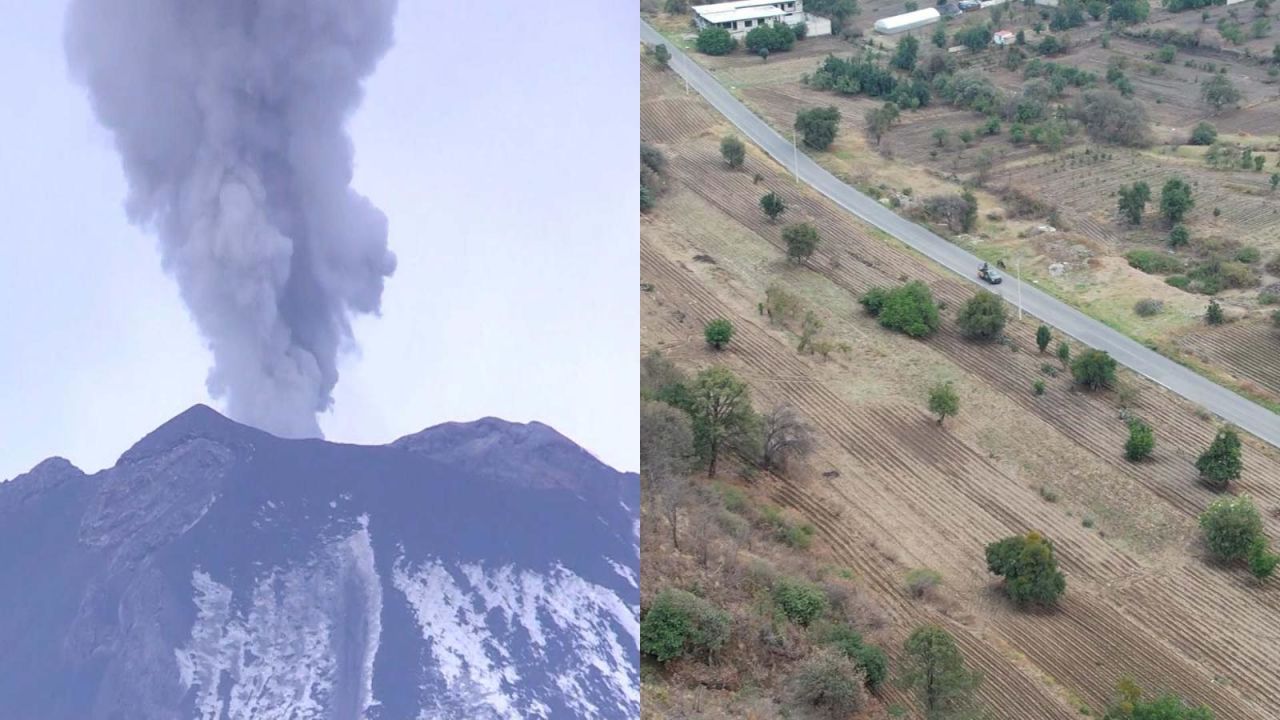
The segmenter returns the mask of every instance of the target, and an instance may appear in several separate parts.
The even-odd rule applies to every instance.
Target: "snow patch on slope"
[[[550,709],[545,700],[568,704],[582,716],[633,717],[639,714],[639,691],[634,662],[639,640],[638,608],[629,605],[610,589],[589,582],[558,564],[541,573],[506,566],[487,568],[482,564],[460,564],[452,571],[437,559],[411,568],[401,557],[393,572],[393,585],[404,594],[413,610],[433,659],[426,664],[444,686],[446,696],[430,698],[437,706],[424,712],[423,718],[443,717],[496,718],[548,717]],[[552,682],[516,684],[522,676],[542,673]],[[592,699],[609,701],[610,706],[602,709]],[[513,657],[512,647],[526,649]]]
[[[331,543],[319,559],[300,567],[272,570],[254,585],[245,610],[233,608],[233,589],[218,582],[208,573],[197,569],[192,578],[197,615],[187,645],[174,650],[183,689],[194,689],[197,717],[201,720],[247,720],[266,717],[286,717],[307,720],[329,718],[335,705],[357,708],[361,716],[375,704],[372,695],[373,664],[381,631],[382,597],[367,520],[361,517],[361,528],[350,536]],[[353,652],[359,669],[352,677],[340,673]],[[353,639],[344,636],[344,628],[365,627],[364,637]],[[351,603],[353,590],[359,594],[355,603]],[[231,683],[229,692],[219,686]]]

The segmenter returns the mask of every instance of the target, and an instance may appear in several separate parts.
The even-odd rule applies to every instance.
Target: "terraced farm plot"
[[[886,608],[895,647],[920,622],[939,622],[955,635],[969,662],[987,674],[980,697],[995,717],[1013,720],[1072,718],[1106,705],[1120,676],[1130,675],[1146,688],[1171,690],[1212,707],[1219,719],[1280,717],[1280,585],[1255,586],[1242,570],[1211,566],[1196,539],[1195,517],[1215,496],[1196,482],[1193,460],[1211,439],[1215,427],[1178,398],[1136,378],[1124,379],[1142,389],[1135,412],[1157,427],[1158,446],[1152,461],[1133,465],[1120,457],[1126,429],[1113,395],[1077,392],[1064,377],[1048,377],[1032,342],[1035,320],[1013,321],[1005,331],[1015,345],[977,345],[958,336],[953,310],[973,293],[971,286],[941,271],[793,182],[787,173],[751,147],[743,171],[727,171],[718,157],[718,123],[697,134],[689,129],[709,110],[672,80],[645,70],[641,111],[643,137],[662,137],[672,185],[641,226],[642,349],[658,349],[690,370],[720,362],[748,381],[759,404],[785,399],[818,431],[816,452],[789,480],[765,479],[776,501],[805,515],[834,554]],[[1054,540],[1069,584],[1064,604],[1052,613],[1015,612],[997,592],[981,558],[983,543],[1035,527]],[[942,332],[924,342],[885,331],[858,309],[856,298],[872,286],[893,285],[905,278],[924,280],[947,306]],[[824,332],[850,347],[826,360],[796,352],[794,332],[762,318],[757,306],[771,282],[785,286],[821,317]],[[1238,488],[1267,510],[1267,534],[1280,538],[1280,454],[1246,439],[1246,475]],[[823,240],[804,268],[785,263],[779,231],[783,223],[813,222]],[[962,398],[962,413],[940,429],[924,408],[923,388],[941,379],[953,380]],[[908,568],[932,566],[945,577],[944,596],[928,603],[911,598],[901,582]],[[705,321],[728,317],[738,329],[728,350],[712,355],[701,338]],[[781,223],[771,223],[758,209],[759,196],[769,190],[782,194],[790,207]],[[1043,397],[1030,392],[1038,378],[1049,386]],[[1046,502],[1041,487],[1053,487],[1059,500]],[[891,689],[885,702],[906,701]]]

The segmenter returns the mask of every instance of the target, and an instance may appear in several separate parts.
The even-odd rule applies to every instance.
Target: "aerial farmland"
[[[1193,719],[1280,717],[1280,600],[1266,539],[1280,542],[1280,451],[1123,365],[1096,382],[1088,376],[1089,345],[1018,310],[997,285],[987,293],[829,200],[751,142],[648,47],[641,57],[641,290],[645,458],[642,558],[643,711],[646,717],[863,717],[1126,718],[1162,702]],[[840,179],[979,257],[1266,408],[1280,408],[1280,270],[1280,96],[1268,38],[1227,39],[1270,11],[1250,3],[1172,11],[1152,6],[1142,22],[1108,22],[1108,4],[1070,28],[1069,7],[990,6],[896,36],[872,32],[876,19],[916,9],[899,3],[866,2],[827,36],[799,39],[787,50],[701,54],[685,15],[642,5],[642,17],[761,118],[804,152]],[[924,631],[940,630],[959,658],[954,705],[937,704],[919,685]],[[1066,580],[1029,600],[998,559],[1005,539],[1040,548],[1047,538],[1053,562],[1041,576]],[[682,608],[718,629],[709,645],[655,651],[659,620]],[[1245,518],[1258,550],[1224,555],[1213,530],[1228,511]],[[1021,44],[967,48],[954,40],[968,30],[1022,32]],[[806,110],[837,109],[833,140],[814,148]],[[709,416],[699,400],[731,388],[742,413]],[[656,431],[687,423],[693,463],[663,463],[681,433]],[[882,68],[902,87],[928,86],[929,100],[912,107],[907,92],[887,92]],[[1212,457],[1235,441],[1239,449],[1221,483]],[[1219,105],[1203,88],[1220,77],[1233,89]],[[1036,47],[1051,34],[1063,47],[1041,54]],[[892,307],[900,293],[929,301]]]

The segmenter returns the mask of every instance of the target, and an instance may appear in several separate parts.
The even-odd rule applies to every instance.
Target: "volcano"
[[[12,720],[335,719],[638,717],[638,646],[638,477],[613,470],[547,425],[490,419],[440,425],[381,446],[347,445],[312,439],[283,439],[229,420],[206,406],[194,406],[141,439],[110,468],[90,476],[60,457],[44,461],[29,472],[0,485],[0,647],[0,709]]]

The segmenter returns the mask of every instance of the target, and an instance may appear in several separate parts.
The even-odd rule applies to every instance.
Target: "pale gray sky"
[[[624,4],[571,0],[547,19],[545,4],[439,3],[402,0],[396,24],[397,41],[367,86],[366,100],[350,125],[357,158],[355,188],[386,212],[398,268],[383,297],[383,317],[356,320],[358,351],[345,357],[334,410],[320,420],[329,440],[379,444],[436,423],[491,415],[552,425],[615,467],[633,471],[638,465],[638,225],[635,194],[638,82],[634,9]],[[63,6],[55,2],[14,4],[0,29],[0,64],[5,68],[9,101],[0,117],[0,207],[5,235],[0,240],[0,479],[13,477],[51,454],[66,457],[88,471],[106,467],[143,434],[195,402],[211,402],[203,385],[211,360],[171,281],[161,270],[154,238],[128,224],[121,205],[127,189],[109,134],[95,122],[83,90],[69,81],[61,45]]]

